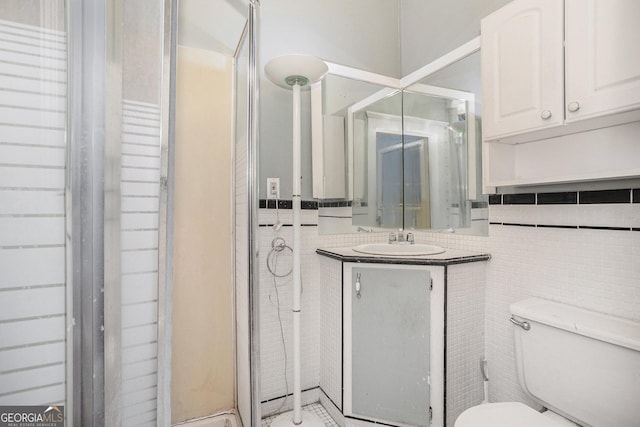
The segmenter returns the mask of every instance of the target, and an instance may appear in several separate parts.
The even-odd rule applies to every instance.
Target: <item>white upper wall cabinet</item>
[[[486,140],[559,125],[563,122],[563,1],[553,0],[519,0],[509,4],[483,19],[481,25],[482,37],[481,41],[483,108],[483,135]]]
[[[640,37],[640,1],[634,0],[515,0],[482,20],[483,135],[485,140],[518,143],[638,120],[638,115],[612,116],[640,108],[640,51],[636,44]],[[579,126],[559,126],[611,115],[607,120],[584,122]],[[548,132],[522,136],[548,128],[556,128],[556,132]]]
[[[640,177],[640,145],[637,141],[640,130],[640,50],[636,45],[640,37],[640,0],[515,0],[481,20],[481,42],[483,109],[483,192],[490,193],[501,187],[562,183]]]
[[[640,39],[640,0],[566,0],[566,58],[566,121],[570,122],[600,115],[617,113],[640,107],[640,49],[637,44]]]

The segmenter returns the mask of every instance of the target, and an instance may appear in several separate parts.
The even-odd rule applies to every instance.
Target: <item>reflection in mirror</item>
[[[353,127],[353,194],[352,223],[357,226],[402,228],[402,125],[401,121],[402,107],[402,94],[399,90],[382,89],[349,109]]]
[[[353,113],[354,129],[354,183],[353,224],[363,226],[402,229],[447,229],[467,226],[469,222],[466,179],[466,100],[433,95],[417,92],[397,91],[366,106],[366,100],[358,104],[362,109]],[[423,85],[413,90],[429,91],[429,87]],[[443,93],[460,94],[456,91],[439,91]],[[384,95],[385,91],[381,91],[377,97]]]
[[[472,54],[467,56],[428,76],[421,80],[417,86],[421,85],[425,85],[466,92],[473,94],[475,102],[472,106],[475,117],[475,148],[479,154],[481,150],[481,107],[482,103],[481,94],[480,53],[481,52],[477,51]],[[481,156],[477,154],[475,171],[477,175],[475,181],[477,186],[474,193],[478,196],[473,200],[486,200],[486,196],[482,197],[481,180]],[[410,86],[410,90],[415,86]]]
[[[411,91],[424,85],[439,88],[453,90],[472,95],[467,102],[468,115],[466,129],[462,129],[459,125],[451,126],[464,132],[466,148],[464,150],[469,154],[466,161],[467,167],[461,169],[465,173],[469,172],[469,176],[463,177],[462,182],[470,187],[467,189],[469,196],[466,204],[460,204],[460,219],[464,214],[469,218],[468,222],[451,225],[456,233],[478,235],[488,235],[488,196],[482,194],[482,182],[481,149],[482,145],[481,124],[481,85],[480,62],[480,51],[474,52],[429,75],[407,89]],[[461,145],[455,145],[460,149]],[[465,208],[468,212],[462,212]]]
[[[323,80],[322,87],[323,137],[322,145],[323,149],[323,157],[332,161],[327,162],[320,181],[322,188],[317,191],[322,197],[316,196],[314,187],[314,196],[326,200],[350,202],[353,198],[352,176],[353,176],[352,162],[353,158],[353,124],[350,120],[349,111],[355,105],[381,91],[385,87],[375,84],[335,75],[328,74]],[[345,159],[341,169],[336,167],[335,160],[341,153]],[[336,179],[335,175],[340,175],[341,170],[344,174],[342,180]]]
[[[435,231],[442,230],[468,234],[486,235],[488,231],[486,196],[481,196],[480,119],[475,113],[480,111],[480,82],[479,51],[456,61],[401,90],[329,74],[323,84],[322,110],[325,117],[325,152],[327,148],[326,116],[339,116],[345,125],[343,129],[345,153],[345,196],[339,200],[320,197],[319,230],[321,234],[342,233],[398,228]],[[323,213],[322,206],[336,206],[338,210]],[[326,176],[340,171],[331,169],[325,172],[323,183],[327,181]]]
[[[432,229],[436,230],[457,229],[468,227],[470,220],[469,198],[467,174],[467,121],[468,113],[467,108],[468,100],[473,98],[472,94],[421,85],[414,85],[412,91],[404,90],[403,98],[405,149],[405,195],[404,228],[411,229]],[[427,135],[427,158],[421,158],[421,162],[428,164],[428,172],[421,187],[417,187],[415,176],[417,153],[407,145],[407,138],[416,134]],[[433,92],[438,92],[442,96],[433,96]]]

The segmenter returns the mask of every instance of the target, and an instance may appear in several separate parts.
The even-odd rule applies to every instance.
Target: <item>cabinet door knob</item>
[[[552,116],[552,112],[549,110],[545,110],[541,112],[541,118],[545,120],[550,119]]]
[[[568,111],[573,112],[575,112],[579,110],[580,109],[580,105],[579,102],[575,101],[568,103]]]

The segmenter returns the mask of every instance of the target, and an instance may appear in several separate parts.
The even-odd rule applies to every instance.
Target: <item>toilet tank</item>
[[[538,298],[532,298],[510,305],[513,320],[529,323],[530,330],[514,324],[515,347],[518,372],[520,383],[526,393],[545,407],[583,425],[601,427],[640,426],[640,323]]]

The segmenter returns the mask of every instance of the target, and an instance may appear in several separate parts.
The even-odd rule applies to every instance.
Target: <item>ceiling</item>
[[[179,0],[178,29],[178,45],[210,50],[229,55],[233,54],[240,39],[244,28],[248,11],[248,2],[244,0]]]

